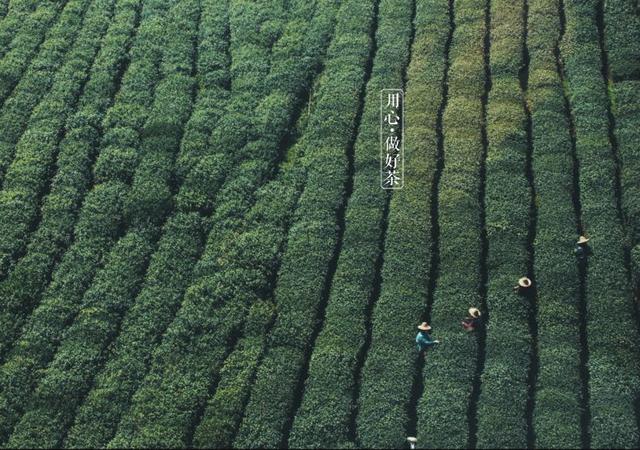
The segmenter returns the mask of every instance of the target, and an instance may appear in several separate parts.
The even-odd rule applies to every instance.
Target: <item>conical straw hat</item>
[[[432,329],[430,325],[429,325],[425,322],[424,322],[418,326],[418,329],[424,331],[428,331]]]
[[[468,311],[469,313],[472,317],[477,318],[481,316],[481,313],[479,309],[474,307],[470,307]]]
[[[518,285],[521,287],[526,288],[530,287],[532,283],[530,279],[527,277],[523,277],[518,280]]]
[[[580,236],[577,242],[579,244],[583,244],[588,242],[589,240],[590,239],[584,236]]]

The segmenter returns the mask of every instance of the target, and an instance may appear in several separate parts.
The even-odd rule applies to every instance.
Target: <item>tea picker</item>
[[[520,294],[524,294],[530,291],[529,290],[529,289],[532,285],[532,281],[527,277],[521,277],[518,281],[518,283],[513,287],[514,291]]]
[[[433,340],[428,332],[432,330],[432,327],[425,322],[424,322],[417,327],[419,331],[416,337],[416,341],[417,347],[419,353],[426,357],[426,350],[437,344],[439,344],[439,340]]]
[[[417,439],[416,437],[407,437],[407,440],[411,449],[416,449]]]
[[[590,249],[587,244],[590,239],[584,236],[580,236],[577,242],[575,247],[574,252],[576,256],[582,263],[590,253]]]
[[[474,307],[468,309],[469,316],[462,320],[462,325],[465,330],[469,332],[474,330],[480,325],[481,321],[481,317],[482,315],[479,309]]]

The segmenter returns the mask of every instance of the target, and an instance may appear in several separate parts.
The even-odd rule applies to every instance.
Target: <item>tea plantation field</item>
[[[407,436],[417,437],[417,448],[640,448],[640,9],[636,0],[0,0],[0,448],[408,448]],[[382,89],[403,90],[403,188],[381,188]],[[438,343],[423,359],[416,349],[417,324],[427,320]],[[482,310],[482,326],[469,333],[460,325],[470,306]],[[590,238],[584,258],[574,252],[580,235]],[[533,283],[525,293],[512,289],[524,275]]]

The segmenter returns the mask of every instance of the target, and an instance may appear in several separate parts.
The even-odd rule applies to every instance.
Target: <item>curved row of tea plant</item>
[[[581,410],[584,400],[581,396],[580,354],[582,350],[579,338],[579,290],[580,280],[577,263],[572,253],[576,238],[576,220],[573,203],[573,165],[569,118],[564,102],[563,86],[558,69],[555,52],[560,38],[559,0],[529,0],[528,47],[530,57],[527,98],[531,113],[531,132],[533,149],[532,167],[536,196],[537,226],[534,247],[534,270],[536,277],[539,370],[536,386],[533,419],[537,448],[581,448]]]
[[[625,218],[630,247],[637,250],[631,252],[632,261],[640,248],[640,187],[638,183],[638,173],[640,173],[640,157],[637,152],[638,128],[640,121],[640,19],[637,15],[637,6],[629,0],[622,0],[614,2],[609,1],[604,3],[604,35],[609,72],[609,92],[612,97],[612,112],[615,118],[615,136],[620,164],[621,202]],[[640,271],[631,268],[636,295],[640,295]],[[640,260],[636,260],[635,264],[640,264]]]
[[[105,267],[98,272],[89,290],[84,294],[81,307],[73,322],[65,332],[52,361],[40,375],[40,379],[25,414],[17,425],[8,443],[11,447],[34,448],[59,446],[80,402],[91,386],[95,372],[101,367],[103,352],[116,335],[123,316],[132,304],[145,276],[149,258],[155,247],[172,194],[169,185],[184,126],[190,115],[193,104],[194,73],[199,12],[198,0],[182,0],[169,13],[165,30],[171,37],[165,45],[160,71],[162,78],[156,88],[154,101],[150,108],[141,145],[142,158],[136,170],[131,188],[125,201],[128,229],[107,257]]]
[[[21,27],[14,35],[7,51],[0,60],[0,105],[2,105],[20,79],[25,69],[38,50],[50,28],[59,19],[52,31],[56,33],[56,27],[67,26],[77,29],[82,22],[84,13],[90,2],[88,0],[77,2],[71,0],[67,3],[63,1],[52,1],[40,2],[38,8],[31,14],[26,17]]]
[[[310,355],[316,321],[322,320],[322,306],[329,265],[338,243],[337,213],[343,206],[348,169],[347,155],[356,135],[360,96],[367,80],[366,66],[369,59],[372,42],[371,30],[376,16],[373,2],[348,1],[342,4],[338,13],[335,36],[329,48],[324,74],[320,84],[317,105],[304,137],[305,144],[310,150],[305,152],[301,162],[307,169],[307,182],[287,238],[287,244],[274,293],[278,314],[268,337],[266,352],[258,370],[245,415],[234,443],[238,447],[276,447],[286,444],[288,423],[292,420],[295,400],[308,354]],[[267,407],[274,403],[279,404],[278,408]],[[327,120],[338,116],[341,120]]]
[[[478,345],[476,333],[468,334],[460,327],[469,307],[482,307],[481,288],[482,258],[481,211],[482,205],[480,196],[482,188],[481,170],[485,150],[483,144],[485,77],[484,52],[490,51],[485,46],[485,11],[487,2],[483,0],[456,0],[455,5],[455,27],[449,52],[450,66],[448,77],[448,100],[443,115],[444,143],[444,167],[438,188],[439,234],[439,273],[434,293],[431,317],[434,338],[441,340],[441,344],[427,355],[424,371],[424,393],[418,404],[418,436],[431,446],[466,447],[471,425],[467,413],[478,360]]]
[[[621,191],[621,202],[625,217],[629,243],[631,247],[640,245],[640,183],[638,183],[638,175],[640,171],[640,155],[638,151],[638,142],[640,142],[640,80],[616,81],[611,89],[614,100],[612,111],[615,117],[615,136],[617,143],[621,167],[620,171]],[[640,286],[640,272],[633,270],[634,282],[636,289]]]
[[[596,0],[580,2],[565,2],[566,31],[560,48],[571,96],[571,105],[575,121],[577,158],[580,165],[580,190],[584,228],[591,238],[592,255],[588,258],[586,298],[588,312],[587,335],[589,347],[589,381],[591,421],[591,446],[596,447],[635,447],[640,438],[634,407],[640,386],[637,348],[638,344],[637,328],[633,316],[633,300],[624,263],[624,233],[616,206],[615,165],[609,135],[607,85],[601,74],[602,60],[596,17]],[[603,329],[603,324],[615,324],[615,328]],[[604,340],[612,346],[602,345]]]
[[[166,222],[157,251],[153,254],[146,281],[136,299],[127,300],[134,305],[125,317],[120,334],[114,345],[114,358],[110,359],[82,408],[68,439],[71,446],[105,446],[112,437],[119,420],[128,408],[129,398],[139,385],[146,372],[151,351],[173,316],[191,276],[192,267],[197,261],[202,249],[202,241],[207,228],[205,219],[196,212],[181,207],[178,199],[178,212]],[[196,108],[188,124],[176,166],[178,172],[187,173],[188,169],[180,162],[196,160],[194,155],[203,156],[209,148],[224,158],[217,147],[208,146],[208,135],[224,111],[216,114],[215,108],[224,110],[225,104],[229,102],[227,88],[229,78],[226,49],[226,5],[217,5],[207,2],[204,6],[202,21],[198,63],[200,87]],[[249,40],[256,38],[245,34],[248,40],[234,42],[235,64],[255,64],[254,68],[246,73],[251,77],[265,65],[271,43],[267,41],[264,46],[258,48]],[[247,132],[234,134],[225,142],[220,143],[226,151],[239,145],[247,138]],[[250,11],[237,16],[235,20],[249,24],[258,17]],[[260,59],[242,50],[247,48],[258,50],[264,56]],[[191,191],[186,182],[180,189],[177,199]],[[216,183],[207,188],[208,195],[214,196],[219,187]],[[248,99],[244,97],[231,100],[236,102]],[[190,180],[192,174],[187,174],[186,181]],[[185,176],[178,176],[182,181]]]
[[[0,22],[0,58],[2,58],[9,49],[10,44],[15,35],[26,22],[28,17],[36,8],[41,3],[37,0],[12,0],[7,7],[6,15],[4,16]],[[9,0],[6,0],[5,3],[9,3]]]
[[[431,256],[431,192],[436,172],[438,140],[438,113],[443,101],[446,66],[446,45],[450,31],[449,3],[437,0],[417,1],[414,26],[415,32],[407,74],[405,117],[406,128],[405,165],[405,187],[394,192],[390,200],[379,297],[371,313],[371,346],[362,369],[360,394],[357,400],[356,436],[362,446],[402,447],[405,441],[408,411],[415,371],[415,327],[426,305]]]
[[[55,170],[55,164],[61,139],[64,133],[67,119],[75,110],[88,78],[90,70],[112,17],[115,0],[104,1],[94,1],[85,14],[83,27],[68,55],[67,60],[56,75],[51,89],[34,110],[29,121],[29,125],[16,145],[14,158],[5,175],[3,189],[0,193],[0,279],[4,278],[19,254],[23,252],[40,210],[42,196],[50,182],[51,175]]]
[[[488,245],[487,262],[488,272],[487,295],[487,308],[492,315],[486,331],[486,352],[477,409],[477,445],[481,448],[527,447],[527,427],[526,418],[528,394],[528,377],[532,347],[528,318],[533,312],[534,296],[520,297],[512,289],[519,277],[527,275],[535,281],[533,274],[527,274],[529,259],[533,257],[528,248],[529,229],[535,225],[530,216],[532,194],[526,174],[528,146],[524,100],[519,78],[520,69],[528,70],[523,60],[525,44],[524,0],[492,0],[490,4],[491,22],[490,43],[491,90],[488,95],[486,123],[487,135],[485,210]]]
[[[65,447],[81,448],[92,447],[104,447],[114,435],[119,419],[126,410],[130,398],[144,375],[152,349],[169,322],[190,279],[192,270],[202,250],[205,224],[198,213],[180,211],[164,224],[157,251],[152,256],[144,285],[124,318],[119,334],[104,368],[96,373],[93,386],[79,409],[74,422],[65,441]],[[228,43],[228,22],[227,3],[216,0],[202,1],[200,23],[200,37],[196,75],[199,81],[198,94],[193,112],[185,128],[180,154],[203,153],[210,147],[208,143],[217,110],[228,101],[229,68]],[[177,158],[176,173],[180,168],[180,157]]]
[[[388,194],[376,181],[380,175],[380,153],[373,150],[380,146],[380,126],[379,122],[381,90],[387,88],[403,88],[403,74],[409,59],[413,5],[411,1],[382,0],[378,7],[378,22],[375,39],[376,51],[371,77],[367,84],[362,119],[354,149],[354,187],[346,207],[343,243],[329,295],[322,328],[309,357],[310,361],[301,404],[294,419],[289,444],[293,448],[313,446],[320,442],[329,447],[344,447],[352,440],[350,428],[354,411],[354,398],[359,368],[359,356],[365,343],[367,314],[371,305],[378,263],[382,249],[384,216]]]
[[[201,420],[194,432],[194,446],[200,448],[229,448],[241,422],[255,377],[256,370],[262,360],[267,341],[266,337],[273,323],[276,311],[272,297],[260,292],[271,291],[293,214],[304,186],[305,176],[305,167],[295,163],[304,149],[304,144],[298,144],[290,151],[295,155],[291,161],[294,165],[283,168],[277,177],[262,188],[255,204],[247,215],[247,223],[242,234],[238,239],[238,249],[232,246],[231,253],[240,255],[239,261],[240,267],[233,264],[229,267],[232,271],[245,265],[255,268],[254,261],[267,261],[269,265],[262,267],[269,285],[258,287],[266,281],[261,281],[253,288],[258,295],[249,301],[251,306],[246,314],[241,337],[221,367],[215,391],[209,398]],[[242,251],[241,247],[257,238],[254,245],[250,245],[251,252]],[[269,239],[260,238],[267,232]]]
[[[607,55],[609,74],[613,82],[632,79],[640,80],[640,19],[637,14],[637,3],[632,0],[620,0],[610,1],[602,1],[598,8],[605,8],[601,13],[605,16],[598,20],[604,20],[604,39]]]
[[[70,243],[78,211],[92,181],[91,168],[100,149],[99,144],[102,120],[115,95],[120,75],[126,64],[128,50],[136,30],[141,0],[128,0],[119,2],[101,48],[95,60],[77,111],[67,122],[65,139],[61,142],[57,162],[57,171],[51,183],[51,191],[45,198],[40,212],[41,220],[26,249],[26,255],[18,261],[6,279],[0,283],[0,337],[0,353],[5,353],[15,338],[26,318],[36,304],[42,291],[46,286],[53,267]]]
[[[207,394],[227,353],[226,346],[216,348],[219,344],[227,342],[227,338],[216,337],[218,333],[227,334],[229,329],[238,329],[240,320],[221,311],[217,314],[211,310],[218,306],[216,299],[220,290],[244,291],[247,297],[252,298],[252,285],[261,280],[251,275],[255,270],[240,270],[232,260],[221,262],[221,255],[246,251],[242,245],[233,251],[239,234],[244,228],[246,215],[254,203],[257,189],[269,180],[281,156],[281,144],[293,122],[301,95],[308,89],[310,80],[322,56],[324,46],[331,29],[331,4],[319,8],[314,3],[300,2],[292,7],[291,19],[273,49],[271,72],[267,76],[263,88],[271,91],[255,108],[251,128],[259,136],[237,152],[239,165],[233,169],[216,198],[209,200],[215,208],[205,250],[195,269],[194,282],[186,293],[181,307],[154,354],[150,370],[132,400],[131,410],[126,414],[109,446],[189,445],[200,414],[205,406]],[[248,251],[247,257],[259,264],[262,251]],[[194,199],[189,190],[194,185],[188,182],[192,174],[185,181],[187,199]],[[178,205],[183,208],[194,204],[190,201],[181,202],[182,192],[178,195]],[[263,242],[269,250],[278,233]],[[318,9],[309,31],[308,16]],[[188,349],[182,349],[184,339],[192,342]],[[220,320],[224,320],[224,328],[218,329],[215,324]],[[241,267],[252,267],[250,263],[239,260]],[[209,207],[195,205],[195,210],[205,210]],[[176,390],[177,385],[190,387],[185,390]],[[254,239],[257,233],[253,233],[246,239]],[[260,229],[260,236],[267,231]]]
[[[2,106],[0,113],[0,186],[2,185],[7,168],[13,159],[16,145],[28,124],[32,112],[52,86],[57,71],[66,61],[66,56],[82,26],[83,12],[91,2],[87,0],[71,0],[63,12],[59,22],[51,29],[37,56],[31,60],[30,65]]]
[[[121,234],[124,217],[124,201],[129,190],[130,181],[142,155],[136,151],[140,141],[140,130],[144,127],[159,75],[158,70],[162,54],[164,22],[164,15],[172,3],[159,1],[146,3],[137,39],[131,52],[131,63],[125,75],[115,103],[109,110],[103,123],[104,136],[102,142],[103,149],[95,167],[95,185],[83,204],[74,232],[75,240],[58,265],[40,303],[23,327],[21,335],[0,370],[0,440],[4,441],[26,407],[25,402],[34,386],[33,382],[39,373],[35,369],[44,367],[50,361],[65,330],[79,310],[83,295],[113,245]],[[3,350],[9,348],[11,343],[3,340]]]

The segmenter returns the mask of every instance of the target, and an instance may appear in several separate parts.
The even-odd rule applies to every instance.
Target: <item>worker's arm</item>
[[[430,336],[421,333],[418,335],[417,342],[420,344],[424,346],[429,346],[434,345],[434,344],[439,342],[440,341],[430,339]]]

